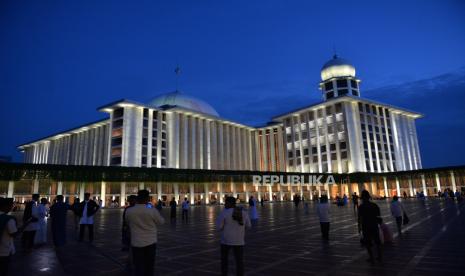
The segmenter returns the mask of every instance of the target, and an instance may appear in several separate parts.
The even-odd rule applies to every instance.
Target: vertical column
[[[102,207],[105,207],[106,203],[106,182],[102,181],[101,184],[101,190],[100,197],[102,201]]]
[[[9,181],[8,184],[8,188],[7,197],[9,198],[13,198],[14,190],[14,181]]]
[[[414,191],[413,188],[412,181],[411,177],[408,177],[409,192],[411,197],[415,196],[414,195]]]
[[[243,189],[245,192],[245,201],[248,202],[249,196],[249,189],[248,191],[245,181],[243,184]]]
[[[223,182],[218,182],[219,187],[218,191],[219,189],[220,204],[223,204],[224,202],[223,184]]]
[[[80,189],[79,194],[80,201],[83,201],[84,199],[85,188],[85,184],[83,181],[80,185]]]
[[[174,183],[173,185],[174,191],[174,196],[176,201],[181,202],[179,196],[179,185],[178,183]],[[193,202],[191,201],[190,201],[191,203]]]
[[[231,187],[232,193],[234,198],[237,198],[236,184],[232,179],[231,182]]]
[[[437,190],[438,192],[441,191],[440,180],[438,173],[435,173],[435,179],[437,187]]]
[[[452,192],[456,193],[455,192],[457,189],[456,185],[455,176],[453,171],[450,171],[450,175],[452,187]]]
[[[396,187],[396,195],[399,197],[401,197],[400,189],[400,185],[399,181],[397,177],[395,177]]]
[[[140,190],[144,190],[145,188],[145,183],[144,182],[140,182],[138,186],[139,191]]]
[[[384,191],[385,197],[389,197],[390,196],[388,191],[387,184],[387,177],[383,176]]]
[[[126,182],[121,182],[120,197],[120,205],[121,207],[125,206],[126,200]]]
[[[209,204],[210,195],[209,190],[209,183],[207,182],[205,183],[204,184],[204,188],[205,200],[205,204]]]
[[[33,194],[35,194],[39,193],[39,180],[37,179],[35,179],[33,183]]]
[[[423,174],[421,174],[421,178],[423,191],[425,196],[429,195],[427,193],[427,191],[425,177],[425,175]]]
[[[195,198],[195,194],[194,183],[191,183],[190,182],[189,187],[190,202],[193,206],[194,204]]]
[[[157,183],[157,197],[158,199],[162,199],[162,184],[159,180]]]
[[[269,187],[268,185],[269,200],[269,202],[273,202],[273,197],[272,188],[271,184]]]
[[[63,182],[59,181],[57,184],[57,190],[56,195],[62,195],[63,193]]]

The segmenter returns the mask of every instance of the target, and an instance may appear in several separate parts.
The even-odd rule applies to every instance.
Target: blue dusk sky
[[[183,70],[178,83],[181,91],[207,101],[224,117],[249,125],[261,125],[270,120],[272,116],[321,101],[319,86],[321,66],[332,56],[335,48],[339,55],[353,63],[361,80],[361,93],[363,97],[418,111],[426,115],[417,124],[423,167],[432,167],[465,164],[465,33],[465,1],[436,0],[398,1],[163,1],[29,1],[2,0],[0,6],[0,155],[12,155],[15,161],[22,161],[22,156],[16,149],[17,145],[105,117],[103,113],[96,111],[97,107],[122,98],[145,102],[157,95],[175,90],[176,84],[174,69],[178,63]]]

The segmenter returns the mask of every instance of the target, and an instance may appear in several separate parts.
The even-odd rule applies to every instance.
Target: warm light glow
[[[344,64],[340,65],[334,65],[324,69],[321,72],[321,79],[324,81],[332,78],[339,77],[355,77],[355,68],[352,66],[347,64]]]

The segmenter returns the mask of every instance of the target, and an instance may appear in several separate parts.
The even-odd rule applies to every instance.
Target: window
[[[161,144],[162,148],[166,148],[166,141],[162,141]]]
[[[317,147],[312,147],[312,153],[313,155],[317,154]]]
[[[331,81],[327,82],[325,84],[325,90],[329,90],[333,89],[333,82]]]
[[[166,132],[162,132],[162,139],[166,139]]]
[[[289,135],[287,135],[287,140],[288,144],[290,142],[292,142],[292,137],[289,133]]]
[[[124,114],[124,108],[117,108],[119,109],[115,109],[113,112],[113,118],[118,118],[123,116]]]
[[[147,138],[143,138],[142,141],[142,145],[146,146],[148,141],[147,142]]]
[[[301,134],[302,138],[301,136],[302,140],[303,140],[308,138],[308,134],[307,131],[302,131]]]
[[[351,79],[350,81],[351,85],[351,87],[357,89],[358,87],[357,82],[355,80]]]
[[[337,160],[337,154],[336,153],[332,153],[331,156],[331,160]]]
[[[343,87],[347,87],[347,80],[343,79],[344,80],[337,80],[337,87],[339,88]]]
[[[308,148],[304,148],[304,156],[307,156],[309,153],[309,149]]]
[[[300,150],[296,150],[296,157],[300,157]]]
[[[304,163],[307,164],[309,164],[309,157],[305,157],[304,159]]]
[[[155,129],[152,133],[152,138],[155,139],[157,138],[157,132]]]
[[[147,157],[142,157],[142,164],[147,164]]]
[[[157,121],[153,121],[153,129],[156,130],[157,128]]]
[[[359,111],[362,112],[363,112],[363,104],[359,102],[358,105]]]
[[[143,117],[148,117],[148,110],[149,109],[145,108],[143,110]]]
[[[359,96],[359,92],[356,90],[352,90],[352,94],[355,96]]]
[[[166,150],[163,149],[161,152],[161,156],[164,157],[166,157]]]
[[[166,115],[164,112],[162,115],[162,120],[165,121],[166,121]]]
[[[330,151],[335,151],[336,149],[336,144],[332,143],[334,144],[330,144]]]
[[[346,142],[342,142],[341,141],[340,146],[341,151],[342,149],[346,149],[347,145],[346,146]]]
[[[157,154],[157,149],[156,148],[152,148],[152,156],[156,156]]]
[[[112,122],[112,128],[119,128],[123,126],[123,119],[120,119]]]
[[[326,95],[326,99],[329,99],[334,98],[334,93],[332,90],[331,92],[327,92]]]
[[[112,138],[112,146],[118,146],[122,144],[122,138],[120,137],[116,138]]]
[[[120,165],[121,163],[121,157],[112,157],[111,160],[111,165]]]
[[[317,163],[318,161],[318,156],[314,156],[313,159],[313,163]]]
[[[166,166],[166,159],[162,159],[161,161],[161,165],[164,166]]]
[[[341,103],[337,103],[335,106],[336,113],[341,113],[342,111],[342,104]]]
[[[143,127],[148,127],[148,121],[149,120],[145,119],[143,121]]]
[[[347,151],[342,151],[341,154],[341,159],[347,159]]]
[[[157,159],[156,158],[152,158],[152,166],[156,166],[157,164]]]
[[[293,153],[294,152],[290,151],[288,153],[288,158],[293,158]]]
[[[289,166],[293,166],[293,160],[289,160],[288,164],[289,162]]]
[[[338,95],[341,96],[348,94],[348,89],[338,89]]]
[[[325,146],[321,146],[321,151],[322,153],[326,152],[326,146],[324,145]]]

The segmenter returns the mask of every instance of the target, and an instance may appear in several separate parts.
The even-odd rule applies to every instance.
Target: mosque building
[[[204,101],[178,91],[160,95],[145,103],[122,99],[97,108],[108,115],[106,119],[87,124],[18,146],[23,153],[25,163],[42,164],[134,167],[216,170],[317,173],[337,173],[370,172],[375,173],[417,170],[422,168],[415,121],[423,116],[416,112],[363,98],[355,68],[350,62],[335,55],[321,68],[321,80],[319,87],[322,97],[321,102],[275,116],[268,125],[255,127],[222,118],[214,108]]]

